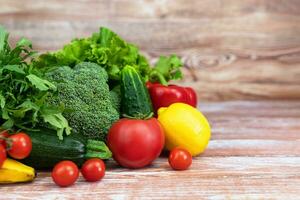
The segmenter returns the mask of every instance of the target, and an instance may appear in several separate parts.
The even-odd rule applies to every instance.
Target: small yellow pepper
[[[158,119],[162,126],[164,130],[166,142],[165,145],[166,149],[171,150],[176,147],[180,147],[187,150],[194,156],[198,155],[203,152],[208,144],[211,135],[210,130],[210,125],[205,117],[200,111],[193,107],[189,105],[182,103],[175,103],[167,107],[163,107],[158,110]]]

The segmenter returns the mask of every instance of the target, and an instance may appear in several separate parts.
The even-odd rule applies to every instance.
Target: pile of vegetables
[[[32,181],[35,177],[34,169],[52,169],[52,179],[58,185],[64,187],[71,185],[78,179],[80,172],[87,181],[100,181],[105,174],[105,165],[103,161],[112,158],[121,166],[129,168],[142,168],[151,164],[161,153],[165,149],[170,151],[169,160],[170,166],[176,170],[186,170],[192,163],[192,156],[196,156],[204,151],[210,138],[210,126],[206,119],[196,107],[197,103],[196,93],[192,88],[175,85],[168,85],[169,81],[181,79],[182,75],[181,70],[182,62],[175,54],[168,57],[161,56],[155,65],[151,66],[146,58],[141,54],[136,46],[125,41],[115,33],[104,27],[90,37],[75,39],[58,51],[38,55],[32,49],[31,42],[26,39],[21,39],[12,49],[8,42],[8,34],[4,28],[0,26],[0,127],[2,131],[0,135],[0,176],[0,183]],[[19,135],[27,139],[27,152],[16,142]],[[19,174],[12,178],[13,173]]]

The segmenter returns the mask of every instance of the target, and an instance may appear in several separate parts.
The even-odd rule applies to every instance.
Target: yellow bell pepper
[[[158,119],[162,126],[164,130],[166,140],[165,145],[166,149],[171,150],[176,147],[180,147],[187,150],[194,156],[198,155],[203,152],[208,144],[211,135],[210,126],[206,118],[200,111],[193,107],[189,105],[182,103],[175,103],[167,107],[163,107],[158,110]]]

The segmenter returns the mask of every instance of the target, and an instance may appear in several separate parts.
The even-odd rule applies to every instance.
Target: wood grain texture
[[[233,101],[221,103],[200,103],[200,108],[212,124],[212,138],[205,153],[194,159],[192,167],[186,171],[172,171],[168,165],[166,157],[159,157],[151,167],[138,170],[130,170],[121,168],[112,161],[106,164],[108,169],[104,179],[97,183],[87,183],[81,178],[74,186],[67,188],[58,188],[52,183],[49,172],[40,172],[36,180],[30,184],[0,185],[0,199],[6,200],[15,199],[21,200],[34,199],[93,199],[97,198],[106,199],[209,199],[215,200],[232,199],[242,200],[247,199],[278,199],[282,200],[299,199],[300,189],[300,102],[294,101]]]
[[[254,99],[300,99],[300,2],[296,0],[248,0],[244,1],[234,0],[173,0],[155,1],[143,0],[139,1],[123,0],[38,0],[0,0],[0,22],[10,30],[14,41],[21,36],[25,36],[33,40],[35,49],[44,51],[58,49],[72,38],[87,36],[98,30],[98,26],[106,26],[113,29],[128,41],[136,43],[151,60],[155,61],[160,54],[168,54],[175,53],[181,56],[185,64],[184,72],[186,76],[182,84],[191,85],[196,89],[200,98],[207,100]]]

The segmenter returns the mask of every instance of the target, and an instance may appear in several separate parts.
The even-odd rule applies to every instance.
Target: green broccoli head
[[[84,62],[75,66],[73,69],[67,66],[58,68],[46,74],[46,78],[57,85],[57,94],[48,98],[48,103],[51,105],[59,105],[63,104],[65,107],[64,116],[68,121],[72,129],[72,134],[81,134],[90,139],[97,139],[105,141],[109,129],[113,123],[119,119],[119,114],[113,101],[112,103],[111,95],[108,84],[107,85],[108,77],[107,73],[103,68],[98,65],[93,63]]]

